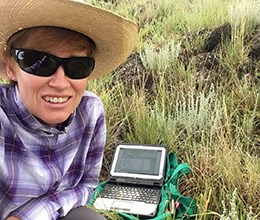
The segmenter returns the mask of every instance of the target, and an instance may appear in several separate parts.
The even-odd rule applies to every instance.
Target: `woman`
[[[95,94],[85,90],[88,80],[94,79],[114,69],[124,61],[133,49],[137,36],[137,28],[133,22],[105,10],[89,5],[67,0],[47,0],[43,1],[31,0],[4,0],[0,2],[1,17],[1,77],[10,80],[9,84],[0,86],[0,218],[10,220],[61,219],[104,219],[102,216],[83,206],[90,200],[93,190],[98,183],[105,143],[106,130],[103,103]]]

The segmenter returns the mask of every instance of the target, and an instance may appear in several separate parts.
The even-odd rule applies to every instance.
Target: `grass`
[[[192,167],[192,173],[180,180],[179,188],[182,193],[194,197],[198,205],[198,213],[195,219],[226,219],[260,219],[260,171],[259,148],[259,120],[260,116],[259,99],[259,87],[248,78],[239,78],[237,73],[239,64],[243,63],[246,59],[248,48],[243,43],[244,37],[259,21],[259,1],[191,0],[178,1],[172,0],[144,0],[130,1],[124,0],[118,1],[88,1],[95,4],[117,12],[136,21],[140,27],[138,40],[136,49],[140,54],[145,71],[140,73],[140,82],[143,74],[152,73],[155,82],[148,93],[143,87],[138,89],[134,86],[126,86],[119,81],[115,83],[110,88],[113,73],[90,83],[89,88],[98,93],[105,103],[107,113],[108,135],[104,164],[102,171],[105,175],[108,171],[114,145],[121,142],[131,142],[147,144],[167,144],[170,150],[176,152],[181,162],[186,162]],[[183,43],[182,36],[204,29],[211,29],[221,25],[226,22],[232,23],[232,37],[231,41],[222,45],[221,58],[221,67],[224,72],[218,84],[210,83],[206,89],[196,87],[195,70],[194,65],[185,67],[176,61],[181,49],[181,44],[185,43],[188,49],[202,44],[207,34]]]

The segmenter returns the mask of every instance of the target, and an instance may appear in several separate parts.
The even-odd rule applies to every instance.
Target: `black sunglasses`
[[[83,57],[61,58],[57,57],[53,55],[47,53],[34,50],[24,49],[17,49],[13,48],[15,49],[11,49],[11,55],[15,60],[18,64],[21,69],[26,72],[37,76],[46,77],[52,76],[61,65],[64,69],[64,71],[67,76],[72,79],[82,79],[88,77],[94,69],[95,61],[92,57]]]

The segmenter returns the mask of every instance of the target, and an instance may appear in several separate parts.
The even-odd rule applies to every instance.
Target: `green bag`
[[[187,163],[178,164],[176,154],[170,152],[167,156],[167,163],[165,183],[162,187],[161,194],[161,201],[159,205],[158,210],[156,217],[152,218],[139,218],[141,219],[152,220],[163,220],[167,219],[171,214],[173,219],[188,219],[193,216],[196,212],[196,205],[195,200],[190,197],[184,196],[179,193],[177,186],[179,178],[184,175],[190,173],[191,169]],[[92,206],[99,193],[101,192],[106,182],[101,182],[95,190],[89,203],[88,202],[88,206]],[[117,212],[120,216],[127,220],[140,220],[138,218],[132,215],[122,212]],[[172,213],[172,201],[174,201],[174,203],[179,205],[174,209],[174,213]]]

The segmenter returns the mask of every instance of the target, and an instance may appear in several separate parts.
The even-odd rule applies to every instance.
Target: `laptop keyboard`
[[[141,187],[133,186],[135,187],[129,186],[117,185],[107,183],[103,189],[100,194],[100,197],[114,199],[119,199],[126,200],[143,202],[153,204],[157,204],[159,199],[160,199],[160,193],[161,189],[157,188],[156,189]]]

